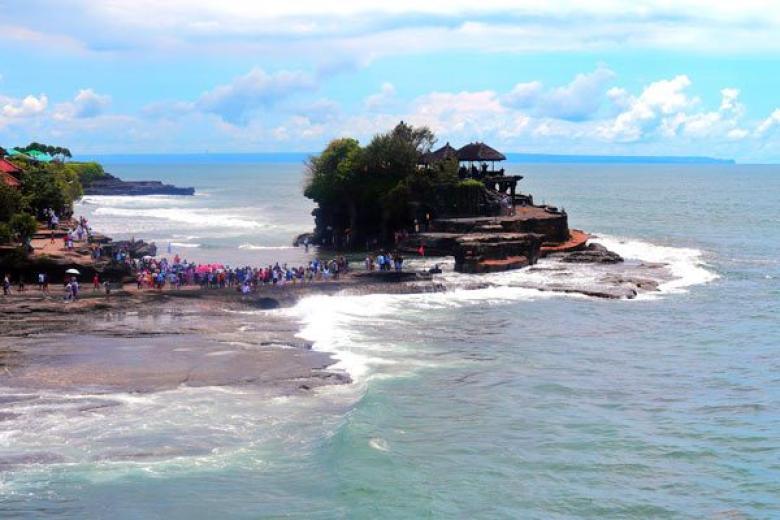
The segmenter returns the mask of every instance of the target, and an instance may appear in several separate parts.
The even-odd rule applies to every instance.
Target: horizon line
[[[778,164],[776,163],[738,163],[734,158],[722,158],[698,155],[634,155],[618,154],[614,155],[606,154],[567,154],[516,152],[505,152],[508,163],[514,160],[523,159],[528,162],[544,162],[573,163],[577,162],[610,163],[645,163],[708,164]],[[319,152],[305,151],[293,151],[221,152],[201,151],[199,152],[118,152],[80,153],[74,154],[73,160],[85,160],[91,158],[100,158],[121,157],[134,158],[167,157],[171,158],[182,157],[267,157],[294,156],[298,157],[315,156]]]

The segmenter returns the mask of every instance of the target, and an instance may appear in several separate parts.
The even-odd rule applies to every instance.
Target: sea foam
[[[654,244],[641,240],[603,235],[599,235],[596,241],[627,259],[639,260],[643,262],[664,264],[665,263],[674,279],[663,283],[658,287],[662,292],[671,293],[678,293],[689,287],[714,281],[720,277],[704,260],[705,253],[701,250],[693,248],[665,246]]]
[[[314,342],[314,349],[332,353],[337,362],[332,368],[346,371],[356,383],[363,383],[377,374],[379,367],[398,363],[399,345],[384,347],[362,337],[355,324],[360,323],[360,331],[375,323],[377,327],[404,326],[403,318],[413,312],[422,315],[431,310],[461,307],[503,305],[515,302],[557,298],[586,299],[591,297],[575,293],[556,292],[554,286],[562,281],[558,274],[563,274],[568,285],[597,285],[606,272],[586,264],[564,264],[555,259],[544,259],[534,268],[482,275],[469,275],[452,272],[452,259],[412,259],[409,267],[413,269],[425,265],[439,264],[447,270],[437,277],[448,289],[442,292],[412,294],[316,295],[302,299],[294,308],[286,311],[302,321],[303,327],[300,336]],[[709,282],[719,278],[703,260],[704,252],[697,249],[656,245],[644,241],[600,235],[597,241],[629,260],[663,265],[672,277],[666,276],[659,287],[661,295],[683,292],[690,286]],[[414,369],[415,362],[404,357],[403,364]],[[548,286],[551,290],[538,290]]]

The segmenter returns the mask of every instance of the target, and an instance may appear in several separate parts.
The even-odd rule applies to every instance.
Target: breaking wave
[[[705,253],[701,250],[692,248],[665,246],[653,244],[645,241],[604,235],[600,235],[595,241],[601,243],[609,249],[619,254],[626,259],[636,260],[647,263],[660,264],[665,264],[672,276],[672,280],[664,282],[659,286],[660,291],[669,293],[679,292],[688,287],[707,283],[720,278],[704,260]]]
[[[293,246],[265,246],[249,244],[241,244],[237,249],[248,250],[280,250],[297,249]]]
[[[232,214],[222,214],[209,210],[197,210],[181,208],[169,208],[135,209],[112,207],[100,207],[95,210],[94,214],[100,216],[114,216],[130,218],[147,218],[168,220],[168,221],[195,225],[199,227],[239,229],[269,229],[275,226]]]
[[[468,275],[451,272],[452,260],[428,258],[410,260],[410,268],[417,269],[438,264],[448,270],[436,278],[448,288],[443,292],[412,294],[320,295],[307,297],[287,311],[302,322],[301,336],[313,342],[315,349],[331,353],[338,362],[331,368],[343,370],[358,384],[380,374],[416,368],[414,351],[399,353],[399,345],[385,346],[362,336],[362,331],[377,327],[397,326],[408,327],[405,321],[427,315],[433,310],[460,307],[504,305],[516,302],[558,298],[589,299],[583,294],[558,292],[554,288],[563,274],[567,284],[596,284],[608,271],[609,267],[580,264],[566,264],[554,259],[543,259],[536,268],[482,275]],[[659,295],[683,292],[688,287],[709,282],[719,278],[703,260],[704,252],[696,249],[661,246],[642,241],[600,235],[597,241],[637,265],[652,263],[659,274]]]

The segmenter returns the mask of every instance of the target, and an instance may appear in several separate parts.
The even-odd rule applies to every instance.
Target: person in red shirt
[[[100,287],[100,283],[99,276],[96,272],[93,278],[93,292],[99,291]]]

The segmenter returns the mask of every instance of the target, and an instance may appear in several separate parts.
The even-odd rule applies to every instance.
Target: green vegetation
[[[11,228],[8,224],[4,222],[0,222],[0,244],[6,244],[11,242],[12,238],[12,232]]]
[[[42,162],[28,159],[23,156],[12,156],[7,158],[22,170],[16,176],[22,185],[18,188],[10,187],[0,183],[0,243],[9,243],[17,236],[23,243],[34,234],[37,228],[36,219],[46,219],[45,210],[52,209],[61,217],[69,217],[72,213],[73,203],[83,195],[83,185],[107,176],[101,165],[93,162],[63,162],[64,158],[72,157],[70,151],[66,148],[35,143],[14,149],[24,153],[35,152],[46,153],[56,158],[52,162]]]
[[[94,162],[69,162],[64,165],[67,170],[75,174],[82,185],[87,185],[96,180],[108,177],[101,164]]]
[[[58,162],[46,164],[30,162],[22,166],[23,171],[19,178],[22,184],[21,191],[24,209],[29,213],[41,218],[45,209],[50,208],[60,215],[71,215],[73,202],[82,196],[83,189],[77,174]],[[14,160],[19,164],[20,160]]]
[[[8,222],[11,218],[11,217],[22,209],[22,197],[20,191],[4,184],[0,182],[0,222]]]
[[[474,190],[484,191],[484,185],[478,181],[458,181],[458,163],[455,158],[424,167],[419,165],[421,156],[429,151],[436,140],[434,134],[426,127],[415,128],[402,122],[389,132],[376,135],[367,146],[361,147],[356,139],[344,138],[332,141],[319,156],[310,158],[307,164],[308,176],[303,194],[318,204],[315,214],[316,226],[315,239],[337,247],[359,248],[368,243],[390,243],[395,231],[412,228],[414,221],[424,222],[427,218],[445,214],[453,215],[474,211],[475,200],[479,203],[479,192],[474,198]],[[460,192],[467,192],[468,196],[462,196]]]
[[[43,144],[41,143],[33,142],[24,147],[15,147],[14,149],[23,153],[28,153],[34,151],[47,154],[54,158],[58,158],[62,160],[66,158],[72,158],[71,151],[67,148]]]
[[[9,228],[20,237],[21,242],[25,242],[33,236],[37,230],[37,224],[36,219],[31,215],[22,213],[18,213],[13,216],[9,222]]]

